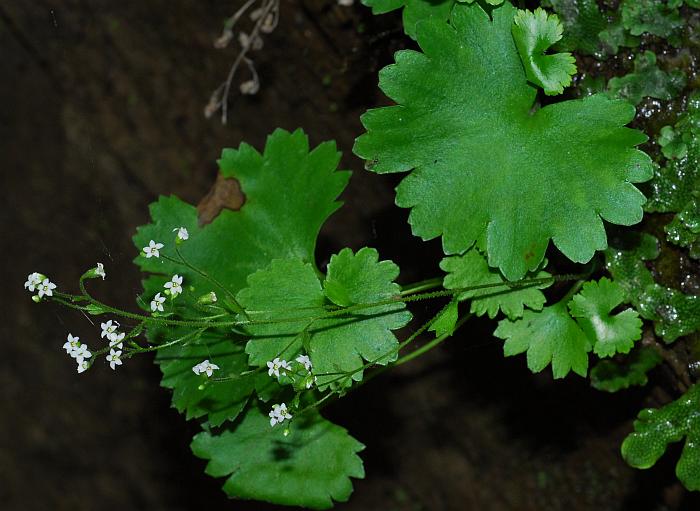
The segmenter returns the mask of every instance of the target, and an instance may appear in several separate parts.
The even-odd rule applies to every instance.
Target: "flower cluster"
[[[117,365],[122,365],[121,357],[123,348],[123,341],[126,335],[124,332],[119,332],[118,329],[121,325],[116,321],[110,320],[104,323],[101,323],[101,337],[104,338],[106,337],[109,342],[110,353],[105,357],[109,363],[112,370],[115,370]]]
[[[44,296],[53,297],[53,291],[57,286],[53,283],[44,275],[34,271],[32,274],[28,275],[27,280],[24,284],[25,289],[31,292],[37,291],[37,295],[33,295],[32,299],[36,302],[40,301]]]
[[[207,359],[196,365],[192,367],[192,371],[197,375],[204,373],[209,377],[211,377],[214,370],[220,369],[218,365],[212,363]]]
[[[66,342],[63,346],[64,350],[77,362],[77,372],[80,373],[84,372],[90,365],[88,359],[92,357],[92,354],[89,350],[86,344],[80,343],[79,337],[76,337],[69,333]]]
[[[281,384],[292,384],[296,390],[309,389],[316,383],[317,379],[312,373],[313,365],[308,355],[299,355],[295,360],[296,366],[285,360],[278,357],[266,363],[268,370],[268,375],[276,377]]]
[[[280,424],[286,420],[291,420],[293,416],[288,410],[285,402],[280,404],[274,404],[271,410],[268,414],[270,418],[270,426],[273,427],[278,424]]]

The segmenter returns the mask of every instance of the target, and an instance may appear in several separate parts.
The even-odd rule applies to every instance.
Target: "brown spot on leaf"
[[[220,213],[222,209],[238,210],[245,204],[246,198],[237,179],[233,178],[227,178],[219,173],[215,182],[210,190],[197,205],[198,217],[198,222],[200,227],[211,223]]]
[[[534,257],[534,255],[535,255],[533,251],[530,250],[525,253],[525,260],[528,260]]]

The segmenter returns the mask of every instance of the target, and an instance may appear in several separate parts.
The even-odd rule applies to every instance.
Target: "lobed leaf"
[[[642,323],[637,312],[629,308],[614,315],[610,313],[624,301],[624,290],[620,285],[606,278],[602,278],[598,283],[591,281],[584,284],[582,290],[574,296],[569,305],[570,312],[586,335],[593,341],[593,352],[600,357],[610,357],[618,353],[629,353],[633,346],[635,341],[640,339]]]
[[[447,19],[456,0],[362,0],[363,4],[372,8],[373,14],[383,14],[398,9],[403,9],[402,15],[403,19],[404,32],[414,40],[416,37],[416,27],[418,22],[433,17],[443,20]]]
[[[504,340],[504,356],[512,356],[527,352],[527,366],[533,372],[539,372],[551,364],[554,378],[563,378],[571,371],[585,377],[587,373],[588,363],[588,354],[591,350],[591,343],[586,335],[568,313],[565,301],[563,301],[537,312],[526,311],[521,319],[515,321],[507,320],[500,321],[494,335]]]
[[[634,424],[634,431],[624,441],[621,448],[622,454],[627,463],[636,468],[647,469],[654,465],[666,450],[668,445],[685,439],[684,447],[676,467],[676,475],[687,489],[696,491],[700,490],[700,385],[696,384],[692,387],[679,399],[659,409],[645,409],[640,412]]]
[[[640,132],[622,127],[634,117],[634,108],[622,101],[613,101],[601,95],[549,105],[534,111],[535,90],[529,85],[511,31],[516,9],[507,2],[487,15],[478,4],[454,6],[449,24],[433,18],[418,25],[417,38],[423,53],[409,50],[396,53],[396,63],[380,71],[380,88],[399,105],[367,111],[361,119],[368,132],[357,139],[354,152],[367,160],[367,169],[380,173],[413,171],[398,185],[396,204],[412,209],[409,219],[414,233],[426,240],[441,236],[446,255],[461,254],[485,234],[489,266],[498,267],[507,279],[516,281],[540,266],[550,238],[565,255],[576,262],[588,262],[595,252],[608,246],[602,220],[629,226],[641,220],[644,197],[632,184],[650,179],[652,170],[650,158],[634,148],[647,138]]]
[[[401,288],[393,281],[398,275],[398,267],[390,261],[379,261],[376,249],[364,248],[356,253],[344,248],[339,254],[332,256],[323,285],[311,266],[295,259],[273,261],[270,266],[251,275],[248,280],[248,286],[238,294],[238,300],[252,318],[259,321],[275,321],[282,317],[301,319],[282,323],[253,324],[246,327],[252,336],[246,348],[252,366],[265,366],[266,362],[278,357],[291,359],[303,349],[302,334],[309,335],[308,350],[320,388],[325,386],[344,387],[362,379],[364,361],[384,365],[396,359],[398,342],[392,331],[402,327],[412,319],[403,302],[368,307],[324,319],[319,319],[325,312],[326,296],[343,305],[368,304],[393,298],[399,294]],[[297,313],[290,313],[288,309],[296,309]]]
[[[333,506],[333,501],[347,501],[352,491],[351,478],[364,478],[363,464],[357,453],[365,447],[348,434],[346,430],[322,418],[318,413],[310,411],[295,419],[289,429],[289,433],[286,437],[282,427],[270,427],[268,417],[256,407],[250,407],[239,422],[232,427],[216,435],[206,431],[195,435],[191,445],[192,451],[198,457],[209,460],[205,472],[214,477],[227,477],[223,489],[229,496],[241,499],[263,500],[277,504],[306,507],[313,509],[327,509]]]
[[[569,53],[560,53],[552,55],[544,54],[548,49],[562,38],[563,26],[556,15],[549,15],[541,7],[532,12],[527,10],[521,10],[516,13],[512,30],[513,36],[525,69],[526,76],[530,81],[544,89],[545,94],[550,95],[562,94],[564,88],[571,84],[572,77],[576,72],[575,58]]]
[[[534,286],[520,287],[510,287],[506,286],[466,291],[457,295],[460,301],[471,300],[471,312],[479,316],[486,314],[493,319],[501,311],[510,319],[516,319],[522,317],[525,307],[537,310],[541,310],[546,300],[541,290],[547,288],[552,283],[546,283]],[[486,258],[476,248],[472,248],[463,255],[444,258],[440,264],[441,269],[447,272],[443,284],[446,289],[451,289],[492,284],[506,284],[507,282],[498,270],[489,267]],[[529,274],[526,278],[544,278],[549,276],[548,272],[541,271]]]
[[[262,154],[244,143],[237,150],[225,149],[219,162],[220,173],[225,178],[237,180],[246,199],[239,211],[224,208],[209,224],[200,227],[197,208],[174,197],[162,197],[151,206],[152,223],[139,228],[133,241],[139,250],[152,239],[164,243],[160,258],[136,257],[135,262],[148,276],[144,282],[145,304],[158,290],[162,291],[163,275],[181,274],[185,291],[174,303],[181,303],[180,314],[202,316],[196,302],[197,297],[214,290],[222,303],[227,302],[245,283],[249,274],[268,265],[274,258],[295,257],[309,264],[313,263],[316,238],[323,222],[341,204],[335,200],[348,181],[349,173],[335,171],[340,157],[333,143],[325,143],[310,151],[307,137],[300,129],[292,133],[277,129],[269,138]],[[204,381],[191,371],[193,365],[207,358],[221,367],[222,374],[239,374],[247,365],[243,347],[246,340],[230,332],[210,331],[197,340],[159,350],[156,360],[163,372],[162,385],[173,390],[173,406],[190,418],[206,417],[214,425],[234,419],[245,404],[247,397],[253,390],[253,382],[243,378],[198,389]],[[175,340],[184,334],[182,329],[165,330],[152,328],[148,334],[152,342],[159,344]],[[178,248],[191,267],[171,261],[164,256],[177,259],[174,228],[185,226],[191,236]]]

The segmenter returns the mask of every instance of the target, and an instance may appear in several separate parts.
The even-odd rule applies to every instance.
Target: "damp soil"
[[[146,356],[128,362],[116,373],[100,369],[78,376],[59,348],[67,331],[94,342],[97,330],[86,317],[46,304],[35,306],[21,288],[26,274],[40,269],[63,287],[74,286],[83,270],[102,260],[110,277],[96,288],[104,300],[129,308],[140,289],[140,276],[131,262],[137,253],[129,240],[138,225],[148,222],[148,204],[160,194],[175,194],[195,204],[207,194],[216,176],[215,161],[222,147],[236,147],[242,140],[260,148],[273,128],[305,128],[313,144],[334,138],[344,154],[342,165],[355,171],[341,208],[324,227],[317,249],[321,263],[342,247],[373,246],[400,265],[405,282],[436,276],[440,245],[412,238],[405,211],[392,206],[396,178],[366,173],[350,150],[361,129],[358,117],[368,108],[388,102],[376,88],[378,70],[391,61],[392,52],[413,45],[401,35],[399,15],[372,16],[364,7],[341,8],[333,1],[283,0],[280,25],[254,57],[262,83],[258,95],[232,98],[228,126],[202,115],[211,92],[222,81],[235,55],[235,49],[217,50],[212,47],[224,21],[241,2],[208,1],[6,0],[0,4],[0,188],[3,192],[0,347],[0,508],[7,511],[62,510],[274,510],[276,506],[228,500],[220,489],[220,482],[203,474],[204,462],[192,456],[187,445],[197,428],[170,408],[168,391],[159,388],[159,371]],[[489,321],[470,321],[454,338],[432,353],[379,378],[326,411],[363,443],[367,478],[357,482],[350,502],[337,505],[338,510],[464,510],[583,511],[700,509],[700,500],[685,493],[673,477],[676,446],[651,471],[632,471],[621,459],[618,448],[639,408],[659,401],[658,389],[641,389],[612,396],[592,390],[577,376],[554,383],[548,374],[530,375],[522,358],[504,359]],[[428,314],[418,305],[416,315]]]

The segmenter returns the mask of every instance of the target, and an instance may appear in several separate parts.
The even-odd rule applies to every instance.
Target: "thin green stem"
[[[181,261],[179,261],[164,254],[161,254],[163,258],[168,260],[177,264],[182,264],[207,280],[220,289],[226,294],[237,309],[235,312],[245,315],[245,310],[238,302],[236,299],[235,294],[213,277],[188,262],[182,255],[176,244],[175,251]]]
[[[455,332],[451,332],[439,336],[425,344],[408,354],[401,357],[390,366],[386,368],[399,366],[416,358],[424,354],[440,344]],[[455,331],[461,327],[472,315],[468,314],[459,319],[455,326]],[[383,372],[384,368],[383,368],[378,371]]]
[[[422,291],[433,289],[442,286],[443,280],[442,276],[435,278],[429,279],[412,284],[407,285],[402,288],[401,295],[403,296],[415,293]]]

